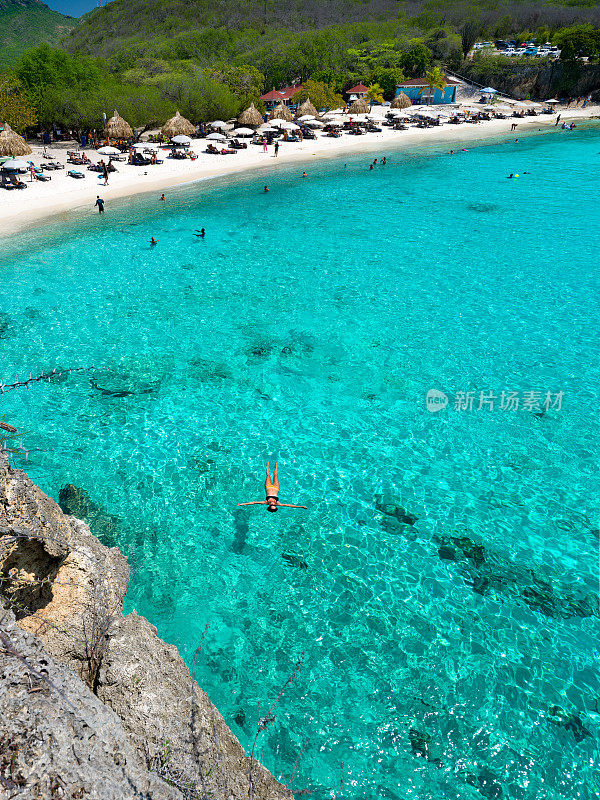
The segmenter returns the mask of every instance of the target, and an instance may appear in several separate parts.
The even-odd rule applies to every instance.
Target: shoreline
[[[96,195],[101,194],[109,210],[111,201],[127,197],[165,191],[176,187],[246,173],[265,168],[272,172],[278,165],[302,164],[343,155],[353,156],[380,151],[382,155],[416,147],[443,143],[457,146],[505,135],[517,138],[526,134],[555,128],[556,116],[543,115],[519,120],[517,130],[511,133],[512,118],[458,126],[446,125],[427,129],[409,128],[406,132],[384,129],[382,133],[366,134],[358,140],[345,134],[339,139],[323,137],[298,143],[283,143],[277,159],[271,153],[265,154],[259,146],[249,144],[247,150],[238,151],[235,156],[214,156],[201,152],[196,161],[166,161],[162,166],[138,167],[117,163],[118,172],[111,175],[111,183],[106,187],[97,181],[97,173],[87,173],[82,182],[67,176],[67,169],[51,172],[52,182],[27,184],[27,189],[18,191],[3,191],[0,195],[0,239],[67,216],[97,213],[94,207]],[[600,118],[600,106],[592,106],[586,109],[560,109],[561,121],[582,122]],[[66,159],[66,147],[48,149],[64,163]],[[42,149],[39,145],[30,157],[36,164],[42,160]],[[93,151],[92,161],[100,157]]]

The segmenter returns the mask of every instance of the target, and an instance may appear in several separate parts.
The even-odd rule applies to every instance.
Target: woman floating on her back
[[[243,506],[257,504],[266,504],[268,512],[276,512],[279,506],[307,509],[306,506],[282,503],[280,502],[278,497],[279,485],[277,469],[277,461],[273,477],[273,481],[271,481],[269,462],[267,462],[266,471],[265,489],[266,495],[266,500],[262,501],[252,501],[244,503],[239,503],[238,506]]]

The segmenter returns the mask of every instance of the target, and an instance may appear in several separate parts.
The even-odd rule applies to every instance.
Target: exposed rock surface
[[[600,66],[596,64],[585,64],[578,62],[545,61],[541,63],[532,58],[529,64],[511,63],[508,68],[498,69],[493,60],[482,57],[463,64],[461,70],[466,77],[483,84],[491,86],[508,95],[522,99],[529,95],[534,99],[545,99],[551,97],[569,96],[574,97],[592,95],[592,99],[596,101],[600,98]]]
[[[11,611],[0,606],[0,633],[3,637],[0,655],[0,797],[48,800],[52,798],[84,798],[88,800],[119,800],[130,799],[176,800],[182,795],[148,770],[145,762],[130,744],[118,716],[103,704],[69,668],[56,662],[42,647],[40,640],[18,627]]]
[[[0,611],[0,633],[15,642],[14,651],[20,653],[40,673],[43,666],[57,690],[35,677],[37,690],[29,695],[28,682],[32,672],[14,652],[0,653],[0,776],[19,768],[20,783],[9,777],[16,797],[148,798],[197,798],[205,800],[292,800],[293,795],[256,761],[251,764],[240,744],[206,694],[194,682],[176,649],[157,638],[155,627],[134,612],[124,617],[122,607],[129,574],[126,558],[115,548],[105,548],[82,522],[67,515],[20,471],[11,469],[0,452],[0,590],[10,611]],[[15,755],[11,742],[21,742]]]

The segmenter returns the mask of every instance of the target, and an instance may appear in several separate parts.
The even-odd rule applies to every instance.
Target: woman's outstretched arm
[[[282,506],[296,508],[307,509],[308,507],[301,505],[289,504],[278,502],[277,503],[278,506]]]
[[[266,504],[266,500],[264,501],[252,501],[244,503],[239,503],[236,505],[240,506],[243,506],[255,504]]]

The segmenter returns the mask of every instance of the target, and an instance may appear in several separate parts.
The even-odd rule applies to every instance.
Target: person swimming
[[[152,248],[158,244],[158,240],[154,239],[156,238],[152,236],[150,241],[149,242],[151,245]]]
[[[205,230],[203,227],[200,231],[196,230],[194,234],[197,238],[204,238],[205,236]]]
[[[264,192],[269,192],[269,189],[267,185],[265,185],[264,188]]]
[[[256,504],[260,504],[267,505],[267,510],[273,513],[277,511],[278,507],[282,506],[286,507],[307,509],[307,506],[282,503],[279,501],[278,494],[279,490],[278,471],[278,463],[276,462],[272,481],[271,481],[269,461],[267,462],[266,469],[266,477],[265,484],[266,500],[262,501],[252,501],[244,503],[238,503],[238,506],[244,506]]]

